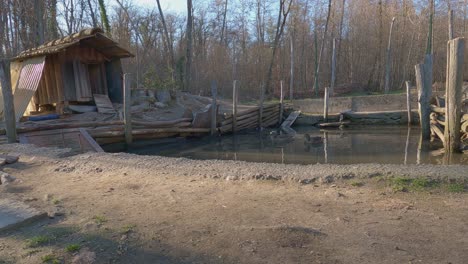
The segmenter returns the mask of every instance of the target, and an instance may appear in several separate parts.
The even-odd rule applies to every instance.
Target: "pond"
[[[308,126],[306,127],[293,127],[296,132],[295,136],[279,135],[276,130],[253,131],[219,137],[208,137],[200,139],[182,139],[169,142],[148,142],[144,146],[131,148],[127,152],[144,155],[158,155],[172,157],[184,157],[192,159],[211,159],[293,164],[315,164],[319,163],[346,164],[372,163],[391,164],[468,164],[468,154],[459,154],[445,155],[439,150],[442,146],[437,142],[420,144],[420,130],[416,127],[409,128],[405,126],[370,126],[352,127],[343,129],[323,130]]]

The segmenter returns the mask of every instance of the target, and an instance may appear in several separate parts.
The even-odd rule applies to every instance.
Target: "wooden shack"
[[[70,103],[93,103],[93,94],[106,95],[114,102],[121,102],[123,87],[121,58],[134,57],[130,52],[120,46],[114,41],[105,35],[100,28],[91,28],[47,43],[38,47],[24,51],[11,61],[11,76],[16,116],[18,121],[25,113],[26,115],[31,111],[38,111],[40,106],[48,105],[54,107],[59,114]]]

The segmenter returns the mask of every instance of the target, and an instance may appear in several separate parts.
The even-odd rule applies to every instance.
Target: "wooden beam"
[[[132,135],[131,111],[131,83],[130,74],[126,73],[125,75],[124,73],[124,85],[123,89],[124,95],[124,121],[125,141],[127,145],[127,146],[131,144],[133,140]]]
[[[446,147],[446,153],[460,152],[460,141],[461,133],[460,135],[461,121],[461,102],[463,81],[464,61],[464,54],[465,42],[464,38],[457,38],[448,42],[449,48],[449,64],[447,65],[449,73],[447,77],[446,105],[446,116],[445,120],[446,124],[444,132]]]

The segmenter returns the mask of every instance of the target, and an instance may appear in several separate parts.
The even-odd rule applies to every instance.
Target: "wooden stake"
[[[329,93],[333,96],[336,79],[336,38],[334,38],[333,41],[332,61],[331,66],[331,76],[330,89]]]
[[[211,108],[211,135],[215,135],[216,134],[217,126],[217,114],[218,110],[217,103],[217,86],[216,81],[212,81],[211,84],[212,103]]]
[[[281,124],[283,119],[283,113],[284,109],[283,100],[284,97],[283,92],[283,82],[281,79],[280,84],[280,105],[279,120],[279,124]]]
[[[324,96],[324,113],[323,118],[326,123],[328,120],[328,107],[329,101],[328,103],[329,95],[329,88],[327,87],[325,87]]]
[[[265,88],[263,83],[262,82],[261,89],[260,101],[259,110],[259,114],[258,127],[261,128],[263,127],[263,118],[264,106]]]
[[[6,132],[8,143],[16,143],[17,136],[16,131],[16,125],[14,105],[14,100],[12,92],[10,72],[10,64],[9,60],[0,60],[0,81],[3,99],[4,107],[4,118],[5,122]]]
[[[449,10],[449,18],[448,22],[449,26],[448,24],[449,30],[449,40],[452,40],[454,37],[453,29],[454,17],[454,12],[453,10]]]
[[[408,120],[408,125],[410,126],[412,123],[412,119],[411,102],[411,93],[410,88],[411,90],[411,85],[409,81],[406,81],[405,84],[406,84],[407,102]]]
[[[450,51],[449,64],[449,74],[447,77],[448,88],[446,92],[446,111],[445,121],[446,123],[444,132],[446,153],[460,152],[460,144],[461,112],[461,102],[463,81],[464,61],[464,54],[465,42],[464,38],[457,38],[448,42]]]
[[[131,111],[131,81],[130,74],[126,73],[125,75],[124,73],[124,85],[123,89],[124,95],[124,125],[125,141],[127,145],[127,146],[131,144],[133,140],[132,135]]]
[[[425,60],[424,64],[419,64],[415,66],[416,77],[416,81],[418,92],[418,101],[421,129],[422,136],[424,140],[430,140],[430,106],[429,101],[431,96],[432,90],[432,54],[425,55]]]
[[[233,103],[233,110],[232,108],[233,115],[232,128],[232,132],[234,133],[236,132],[237,114],[238,93],[237,88],[237,80],[234,80],[233,85],[233,99],[232,97]]]

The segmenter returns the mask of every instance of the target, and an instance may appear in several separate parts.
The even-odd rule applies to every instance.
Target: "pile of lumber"
[[[432,105],[431,106],[430,122],[431,130],[431,134],[433,139],[438,139],[445,144],[445,138],[444,134],[445,124],[445,108],[440,106]],[[468,140],[468,114],[462,114],[461,121],[461,142]]]
[[[278,123],[279,121],[280,108],[280,104],[270,104],[262,107],[258,106],[247,109],[237,113],[236,124],[236,132],[241,130],[254,128],[259,127],[269,127]],[[222,134],[226,133],[233,132],[233,114],[225,114],[224,119],[218,123],[218,131]]]

